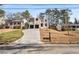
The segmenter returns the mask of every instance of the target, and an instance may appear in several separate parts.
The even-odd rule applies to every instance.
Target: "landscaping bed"
[[[23,36],[23,34],[22,30],[12,30],[14,31],[5,32],[1,33],[0,36],[0,44],[8,44],[17,40],[21,37]]]
[[[69,36],[67,31],[58,31],[51,29],[40,29],[41,41],[46,43],[46,42],[58,44],[63,44],[61,43],[66,44],[78,44],[79,42],[79,32],[73,31],[69,31]],[[44,38],[49,38],[49,31],[50,33],[50,39],[52,40],[46,39]]]

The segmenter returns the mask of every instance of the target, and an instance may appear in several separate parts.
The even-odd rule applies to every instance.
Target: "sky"
[[[68,8],[72,11],[72,15],[70,17],[70,21],[74,22],[74,20],[75,16],[78,20],[79,18],[79,4],[26,4],[28,5],[24,4],[18,4],[20,5],[16,4],[4,4],[4,6],[3,4],[1,8],[3,8],[5,10],[6,14],[18,12],[22,12],[26,10],[28,10],[33,17],[37,17],[38,16],[40,12],[45,12],[45,10],[51,8],[51,9],[54,8],[64,9]]]

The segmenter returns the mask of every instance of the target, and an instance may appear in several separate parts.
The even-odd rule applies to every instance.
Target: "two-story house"
[[[48,28],[48,20],[46,19],[34,18],[30,18],[29,23],[29,27],[30,29],[39,28]]]
[[[33,29],[38,29],[42,28],[40,29],[44,28],[48,28],[48,20],[46,19],[34,18],[30,17],[32,18],[29,18],[28,22],[26,19],[12,20],[4,19],[6,20],[2,19],[0,21],[0,25],[2,24],[5,25],[1,27],[5,28],[16,29],[22,28],[24,28],[28,29],[26,28]]]

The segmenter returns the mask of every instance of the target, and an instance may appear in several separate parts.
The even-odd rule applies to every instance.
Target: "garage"
[[[34,25],[30,25],[30,29],[33,29],[34,27]]]
[[[39,25],[35,25],[35,28],[39,28]]]

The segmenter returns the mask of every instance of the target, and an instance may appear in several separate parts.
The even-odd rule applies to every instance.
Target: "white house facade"
[[[39,29],[42,28],[40,29],[44,28],[48,28],[48,20],[46,19],[34,18],[30,18],[29,24],[29,28],[32,29],[36,28],[34,29]]]

